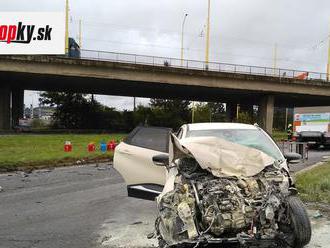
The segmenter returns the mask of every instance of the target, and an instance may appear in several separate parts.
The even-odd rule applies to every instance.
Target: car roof
[[[220,129],[247,129],[254,130],[258,129],[258,126],[248,124],[236,123],[220,123],[215,122],[211,123],[199,123],[187,124],[188,128],[188,130],[201,130]]]

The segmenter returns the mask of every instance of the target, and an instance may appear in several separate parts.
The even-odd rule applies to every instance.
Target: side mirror
[[[167,166],[169,163],[169,156],[164,154],[158,154],[160,155],[156,155],[152,157],[153,163],[158,166]]]
[[[286,158],[287,162],[292,164],[299,163],[302,158],[303,157],[299,154],[297,153],[293,153],[294,152],[290,153],[285,153],[284,156]]]

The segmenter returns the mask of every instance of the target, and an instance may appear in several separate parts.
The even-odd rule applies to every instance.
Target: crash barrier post
[[[88,144],[88,152],[94,152],[96,150],[95,143],[92,143],[92,142]]]
[[[106,145],[105,141],[102,141],[100,144],[100,149],[102,153],[103,151],[103,153],[107,151],[107,143]]]
[[[290,142],[289,149],[290,152],[295,152],[301,155],[304,163],[305,160],[308,160],[308,143],[304,142]]]
[[[67,152],[71,152],[72,150],[72,145],[70,141],[65,141],[64,147],[64,151]]]
[[[109,151],[113,151],[115,148],[117,144],[116,144],[115,140],[110,140],[112,141],[108,142],[107,146],[107,150]]]

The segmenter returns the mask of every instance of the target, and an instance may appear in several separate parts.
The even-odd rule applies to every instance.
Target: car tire
[[[310,241],[312,232],[311,229],[311,225],[307,212],[303,203],[298,197],[293,196],[289,196],[287,200],[289,209],[289,215],[293,232],[294,239],[293,242],[293,247],[296,248],[301,248],[308,244]]]

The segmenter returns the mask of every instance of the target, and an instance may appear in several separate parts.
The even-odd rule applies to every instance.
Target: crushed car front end
[[[162,194],[157,199],[159,213],[155,224],[156,232],[161,247],[199,247],[216,245],[218,247],[292,247],[301,248],[309,242],[311,236],[309,219],[302,203],[297,197],[287,169],[262,152],[255,149],[249,148],[216,138],[194,138],[181,142],[172,135],[172,155],[170,152],[170,163],[168,167],[168,178]],[[242,153],[246,154],[242,160]]]

